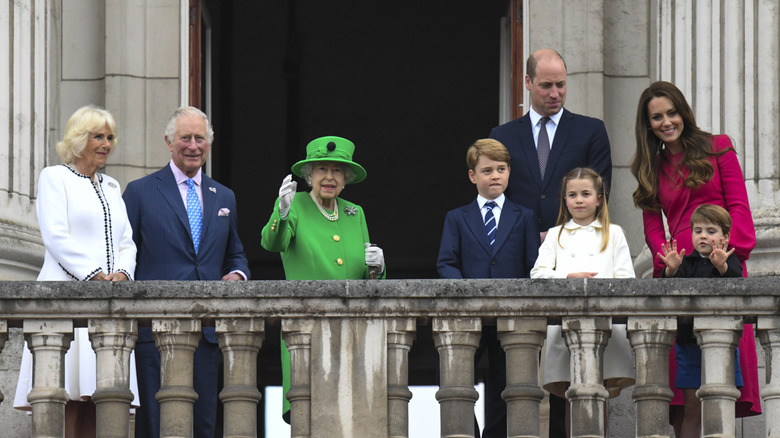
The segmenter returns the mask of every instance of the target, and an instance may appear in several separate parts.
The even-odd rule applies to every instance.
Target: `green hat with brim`
[[[366,170],[358,164],[351,160],[355,147],[354,143],[344,138],[335,136],[325,136],[313,140],[308,144],[306,149],[307,153],[306,159],[298,162],[293,165],[291,170],[298,177],[304,178],[307,176],[301,174],[302,167],[309,163],[326,161],[342,163],[351,168],[355,175],[355,179],[349,183],[355,183],[360,182],[366,178],[367,174]]]

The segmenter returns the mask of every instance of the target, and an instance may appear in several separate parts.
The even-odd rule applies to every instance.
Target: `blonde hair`
[[[711,204],[702,204],[697,207],[691,216],[691,227],[693,227],[695,223],[707,223],[716,225],[720,227],[723,234],[729,235],[732,224],[732,220],[727,210],[717,205]]]
[[[71,164],[76,158],[80,158],[83,150],[86,146],[89,138],[90,133],[95,133],[107,125],[114,139],[110,140],[112,150],[118,142],[117,132],[117,128],[115,120],[109,112],[93,105],[88,105],[82,107],[75,111],[66,124],[65,133],[63,140],[56,144],[56,149],[58,154],[65,164]]]
[[[607,247],[609,240],[609,228],[610,224],[606,198],[605,186],[601,177],[597,172],[590,168],[575,168],[568,173],[562,180],[560,202],[560,206],[557,224],[561,226],[558,236],[558,245],[562,247],[560,243],[560,239],[563,229],[563,225],[573,218],[566,205],[566,197],[567,185],[569,181],[580,179],[590,180],[593,184],[595,190],[598,197],[601,197],[601,203],[597,207],[595,215],[602,225],[602,246],[599,252],[603,252]]]
[[[511,158],[507,149],[502,143],[496,140],[487,138],[478,140],[468,148],[466,160],[468,168],[471,170],[476,170],[476,166],[479,159],[483,155],[490,159],[495,161],[504,162],[509,165]]]

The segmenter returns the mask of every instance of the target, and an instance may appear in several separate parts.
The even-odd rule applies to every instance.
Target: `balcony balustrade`
[[[419,325],[430,326],[440,361],[440,420],[442,437],[469,437],[474,435],[474,357],[483,325],[496,325],[507,359],[507,387],[502,395],[508,404],[509,437],[540,437],[540,403],[544,396],[536,377],[547,324],[561,324],[571,352],[572,437],[596,437],[605,435],[604,412],[607,393],[601,382],[603,353],[613,323],[625,323],[636,358],[636,385],[631,389],[636,408],[636,437],[669,437],[668,404],[672,397],[668,382],[668,355],[674,339],[678,318],[693,317],[695,333],[703,351],[702,413],[704,437],[735,437],[734,405],[739,393],[734,386],[734,357],[743,323],[754,323],[766,353],[767,385],[762,394],[767,437],[780,437],[780,285],[774,277],[745,279],[617,280],[416,280],[346,281],[154,282],[0,282],[0,349],[10,327],[22,327],[35,361],[33,389],[29,397],[32,407],[33,436],[62,436],[65,401],[63,358],[75,327],[87,326],[97,357],[97,390],[92,397],[97,407],[98,437],[127,437],[128,409],[133,398],[128,388],[130,357],[138,326],[151,326],[162,355],[162,386],[157,396],[161,405],[161,437],[179,437],[192,435],[192,405],[198,396],[192,389],[192,358],[203,326],[215,325],[225,364],[224,387],[219,396],[224,408],[224,437],[257,437],[256,405],[261,398],[257,378],[257,359],[267,327],[280,324],[292,360],[290,398],[293,437],[408,437],[409,353]]]

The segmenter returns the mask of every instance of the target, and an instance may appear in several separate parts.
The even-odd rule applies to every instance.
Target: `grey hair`
[[[196,115],[201,117],[205,120],[207,127],[207,141],[210,146],[213,142],[214,134],[212,125],[211,125],[207,115],[197,108],[190,106],[184,106],[175,110],[168,122],[165,131],[165,137],[168,142],[173,143],[174,141],[174,136],[178,119],[186,115]]]
[[[314,166],[316,162],[310,162],[303,165],[300,170],[301,175],[303,176],[309,186],[312,187],[311,178],[311,174],[314,170]],[[350,183],[356,179],[356,175],[352,168],[348,165],[344,163],[336,162],[345,168],[345,185]],[[326,159],[321,161],[327,161]]]

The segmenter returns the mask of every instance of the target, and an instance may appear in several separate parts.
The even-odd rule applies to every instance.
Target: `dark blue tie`
[[[496,202],[492,201],[487,201],[484,206],[487,210],[484,217],[484,221],[489,241],[492,247],[496,239],[497,227],[497,223],[493,213],[493,208],[497,206]]]

